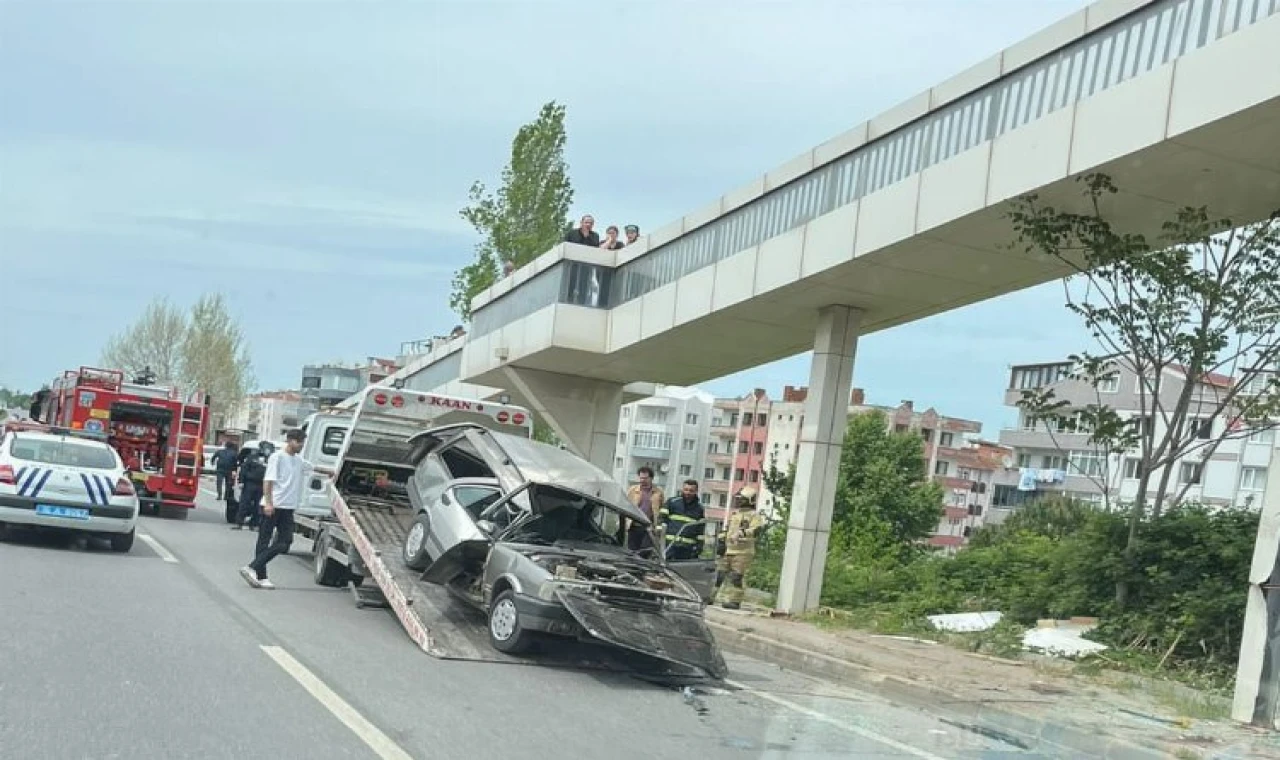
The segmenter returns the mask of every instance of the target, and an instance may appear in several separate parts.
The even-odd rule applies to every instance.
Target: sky
[[[496,184],[516,130],[551,99],[567,105],[567,158],[576,193],[574,216],[592,212],[599,222],[658,228],[1006,47],[1084,5],[1084,0],[709,0],[634,2],[336,0],[85,2],[3,0],[0,4],[0,286],[5,326],[0,332],[0,385],[29,390],[78,365],[95,363],[107,339],[131,323],[156,295],[185,306],[205,292],[222,291],[247,333],[258,386],[296,388],[302,364],[395,355],[401,342],[446,333],[458,321],[446,304],[452,272],[469,261],[476,238],[458,214],[473,180]],[[1010,364],[1052,360],[1089,347],[1086,333],[1063,307],[1060,285],[1050,284],[865,337],[860,341],[854,381],[874,404],[904,401],[982,423],[990,438],[1016,414],[1001,404]],[[802,355],[699,385],[722,397],[806,383],[810,360]]]

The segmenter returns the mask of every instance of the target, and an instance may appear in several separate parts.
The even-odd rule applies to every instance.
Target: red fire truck
[[[48,390],[37,393],[33,415],[41,422],[91,434],[106,435],[108,442],[117,450],[135,484],[142,505],[158,515],[162,509],[184,518],[195,505],[201,472],[202,448],[208,420],[208,396],[202,392],[185,393],[173,388],[126,382],[121,371],[83,367],[63,373]]]

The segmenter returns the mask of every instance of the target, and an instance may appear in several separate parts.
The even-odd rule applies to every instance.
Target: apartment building
[[[732,495],[745,486],[754,486],[761,494],[759,502],[762,509],[767,509],[764,493],[763,475],[767,470],[766,446],[773,403],[764,389],[757,388],[739,398],[717,398],[714,402],[707,446],[704,451],[702,478],[702,501],[708,509],[708,519],[721,520],[732,503]]]
[[[935,536],[930,539],[935,546],[957,548],[973,529],[980,525],[987,507],[990,491],[989,484],[996,468],[992,463],[1008,453],[1001,448],[999,458],[990,449],[1000,449],[996,444],[966,445],[965,436],[981,433],[981,422],[941,415],[935,409],[917,410],[912,400],[904,400],[896,407],[866,404],[864,389],[854,388],[851,393],[848,411],[849,417],[877,410],[885,414],[887,431],[916,433],[921,436],[927,471],[933,479],[948,489],[948,501]],[[763,470],[773,466],[783,473],[796,461],[808,388],[785,386],[781,400],[770,404]],[[765,510],[773,506],[774,496],[765,487],[761,492]],[[967,511],[963,519],[956,511],[962,507]]]
[[[709,441],[714,397],[697,389],[672,386],[659,386],[656,395],[624,406],[620,413],[618,438],[613,475],[621,483],[636,482],[636,471],[643,466],[648,466],[655,472],[655,482],[668,493],[677,492],[683,480],[690,478],[699,479]]]
[[[992,507],[998,520],[1025,503],[1050,495],[1061,495],[1094,503],[1123,503],[1136,497],[1140,459],[1134,454],[1108,454],[1089,444],[1087,432],[1063,430],[1033,419],[1019,408],[1016,426],[1001,431],[999,441],[1014,450],[993,487]],[[1185,494],[1183,500],[1212,506],[1261,508],[1270,463],[1277,443],[1274,429],[1263,429],[1226,440],[1211,453],[1205,448],[1169,465],[1170,483]],[[1076,407],[1102,403],[1126,418],[1140,417],[1162,437],[1166,428],[1150,403],[1144,408],[1139,375],[1128,366],[1116,365],[1116,376],[1098,388],[1070,378],[1070,361],[1013,366],[1005,393],[1005,404],[1016,409],[1023,391],[1051,386],[1057,397]],[[1192,418],[1198,408],[1210,409],[1233,384],[1232,377],[1211,375],[1192,394]],[[1160,381],[1160,402],[1165,409],[1171,409],[1187,382],[1183,372],[1167,367]],[[1222,434],[1231,420],[1220,418],[1194,421],[1195,435],[1208,441]],[[1166,468],[1161,468],[1151,475],[1158,480]]]
[[[247,431],[253,437],[277,440],[282,440],[288,430],[298,427],[302,420],[302,395],[295,391],[270,391],[247,396],[228,417],[226,427],[237,430]]]
[[[307,365],[302,368],[302,377],[300,387],[302,416],[339,403],[368,386],[383,381],[399,368],[398,360],[368,357],[364,364],[347,365],[336,363],[317,365]]]
[[[1012,450],[995,442],[974,439],[951,453],[939,444],[940,452],[934,463],[945,462],[948,474],[935,474],[932,478],[944,488],[943,510],[937,530],[928,543],[947,553],[953,553],[966,544],[972,532],[985,524],[992,514],[991,502],[997,477],[1004,469],[1004,463],[1012,454]]]

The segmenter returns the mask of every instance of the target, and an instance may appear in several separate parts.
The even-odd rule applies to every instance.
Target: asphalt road
[[[701,759],[774,757],[949,758],[1029,757],[1025,751],[952,727],[921,710],[785,672],[765,663],[731,656],[729,684],[691,694],[645,683],[626,675],[539,667],[435,660],[417,650],[388,611],[355,608],[347,592],[313,586],[306,556],[279,558],[270,570],[278,591],[251,590],[236,574],[252,551],[253,533],[229,531],[211,497],[185,521],[145,517],[141,528],[149,538],[124,556],[92,542],[22,536],[0,545],[0,757],[37,759],[306,757],[311,758],[417,758],[680,757]]]

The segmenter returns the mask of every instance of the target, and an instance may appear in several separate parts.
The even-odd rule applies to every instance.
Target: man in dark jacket
[[[223,448],[218,450],[212,457],[215,470],[217,499],[222,500],[224,495],[228,496],[234,485],[234,473],[238,465],[237,447],[233,441],[227,440]]]
[[[595,248],[600,247],[601,243],[599,233],[593,231],[594,219],[591,215],[584,215],[580,221],[580,226],[569,231],[565,238],[565,242],[588,246]]]
[[[239,463],[241,490],[238,510],[232,530],[241,530],[247,524],[250,529],[257,529],[260,517],[260,505],[263,494],[263,483],[266,472],[266,466],[274,447],[269,441],[261,441],[257,447],[246,447],[240,452]]]
[[[704,509],[699,499],[697,481],[690,479],[683,482],[680,494],[666,501],[660,512],[668,548],[667,557],[674,560],[695,559],[701,551],[701,535],[697,527],[688,527],[704,520]]]

